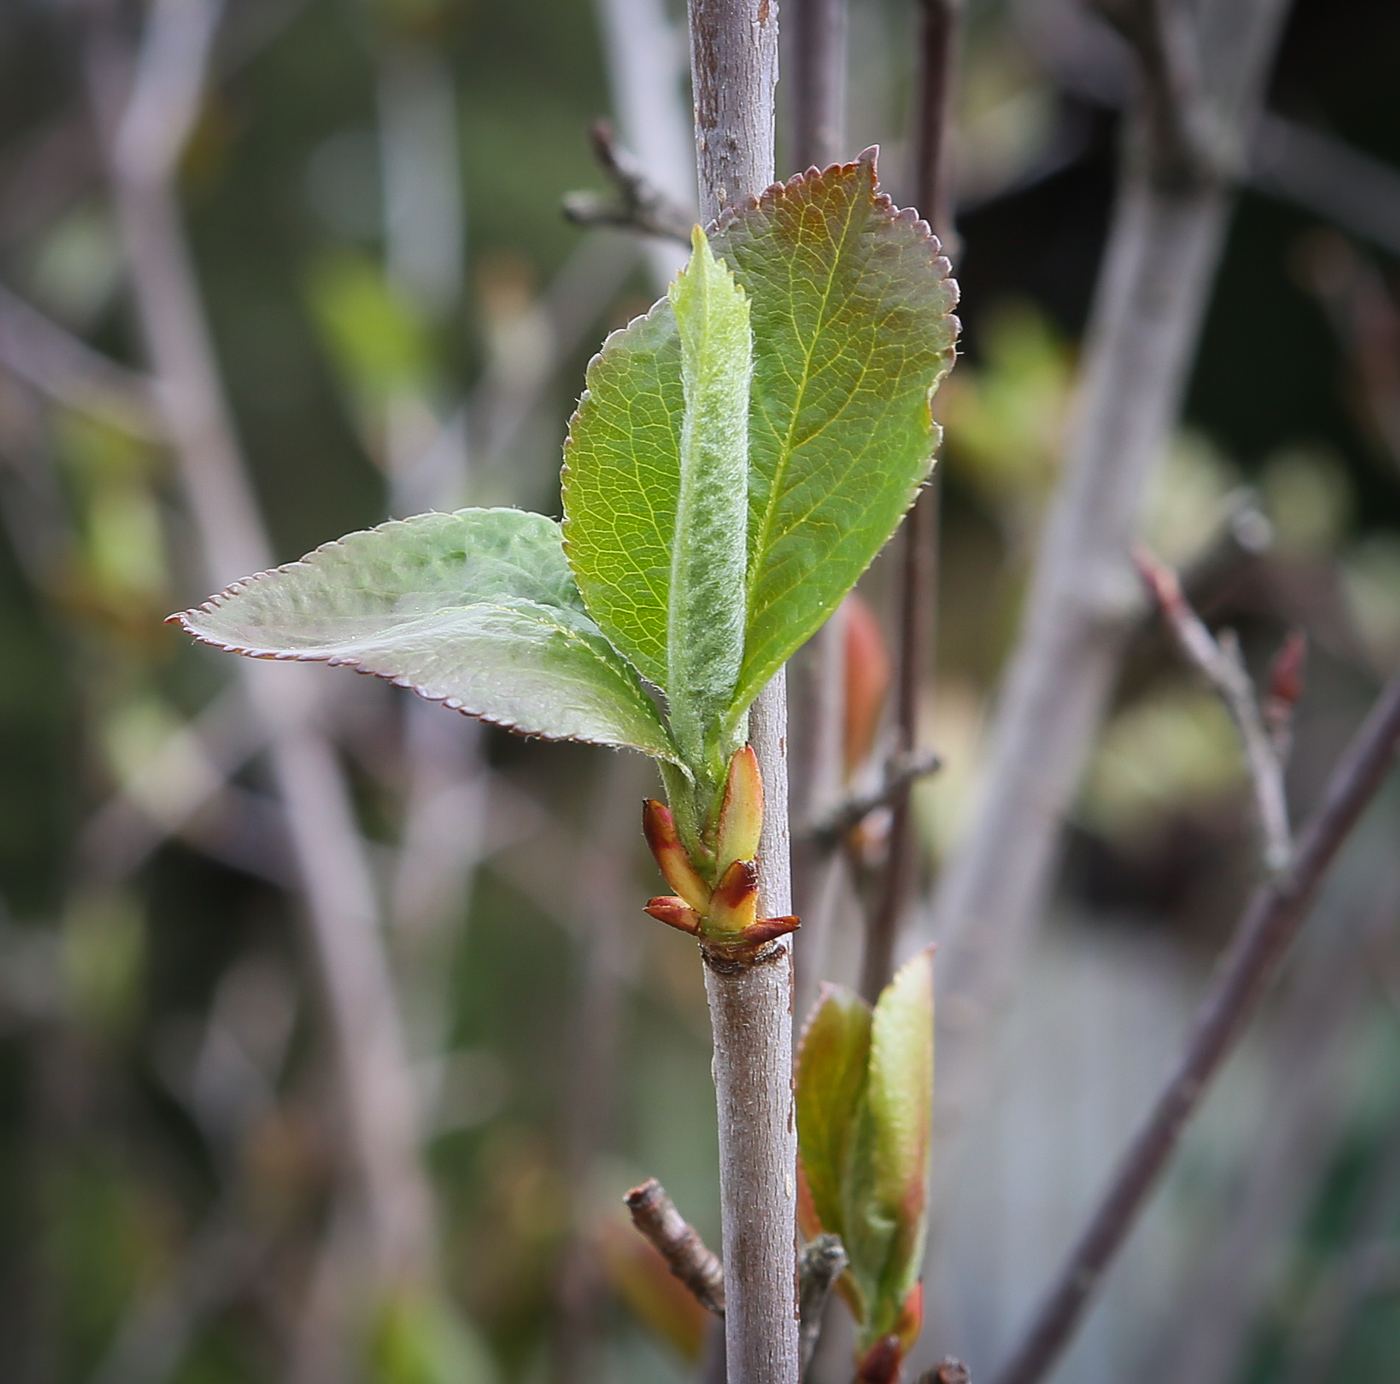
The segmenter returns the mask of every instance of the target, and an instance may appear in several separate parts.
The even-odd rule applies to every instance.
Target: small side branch
[[[808,826],[805,835],[819,847],[831,849],[872,812],[881,807],[888,806],[918,780],[937,772],[942,766],[941,758],[936,752],[924,750],[892,756],[887,763],[882,781],[867,792],[852,795],[836,805],[831,811]]]
[[[1298,697],[1302,655],[1300,645],[1291,641],[1275,666],[1268,726],[1243,660],[1235,632],[1225,629],[1217,641],[1185,598],[1176,573],[1141,546],[1134,555],[1138,569],[1183,652],[1205,676],[1221,696],[1239,732],[1251,780],[1262,838],[1264,862],[1271,875],[1288,870],[1292,849],[1284,781],[1286,759],[1280,751],[1285,748],[1293,704]]]
[[[612,226],[666,239],[677,240],[688,246],[695,217],[652,183],[638,161],[618,143],[611,127],[606,121],[596,121],[590,130],[590,138],[598,161],[617,193],[617,202],[611,203],[589,190],[567,193],[563,200],[563,213],[569,221],[585,226]]]
[[[720,1316],[724,1315],[725,1299],[723,1268],[718,1257],[706,1247],[698,1232],[683,1218],[657,1179],[652,1178],[627,1193],[625,1201],[636,1227],[662,1255],[672,1272],[693,1294],[706,1309]]]
[[[840,1238],[832,1234],[821,1234],[804,1247],[799,1257],[798,1267],[799,1289],[799,1367],[801,1375],[805,1375],[819,1341],[826,1306],[835,1284],[847,1267],[849,1260]]]
[[[920,1384],[970,1384],[971,1375],[967,1366],[962,1362],[952,1357],[947,1357],[936,1367],[921,1377]]]
[[[1179,1064],[1132,1143],[1081,1237],[1075,1244],[1030,1329],[1007,1364],[996,1377],[996,1384],[1037,1384],[1049,1374],[1073,1336],[1101,1280],[1127,1238],[1208,1087],[1252,1019],[1304,923],[1322,879],[1391,768],[1400,738],[1400,675],[1391,679],[1334,769],[1320,803],[1301,833],[1292,872],[1259,886],[1249,902],[1211,986],[1199,1006]]]

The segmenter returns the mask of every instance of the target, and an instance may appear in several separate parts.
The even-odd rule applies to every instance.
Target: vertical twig
[[[1212,983],[1197,1010],[1180,1062],[1127,1152],[1106,1193],[1072,1251],[1027,1334],[997,1378],[995,1384],[1037,1384],[1051,1370],[1072,1337],[1103,1276],[1126,1239],[1210,1083],[1250,1022],[1305,920],[1323,876],[1388,773],[1400,741],[1400,678],[1399,674],[1387,685],[1332,773],[1320,803],[1300,835],[1292,874],[1262,886],[1250,900]]]
[[[939,486],[937,470],[905,520],[899,590],[898,668],[896,686],[896,753],[911,757],[916,752],[922,682],[936,647]],[[950,252],[953,238],[949,164],[961,0],[923,0],[916,138],[916,204]],[[861,984],[862,993],[873,1002],[892,976],[898,927],[912,888],[917,852],[911,809],[911,784],[907,784],[894,795],[888,858],[877,901],[867,925]]]
[[[723,1246],[727,1301],[725,1328],[729,1384],[797,1384],[798,1356],[795,1262],[796,1143],[792,1087],[792,962],[790,942],[784,937],[755,962],[737,965],[707,958],[706,983],[714,1034],[714,1071],[719,1119]],[[708,222],[724,207],[759,192],[772,181],[774,164],[774,89],[777,79],[777,5],[771,0],[690,0],[689,11],[697,157],[702,214]],[[767,805],[758,860],[760,917],[790,913],[785,677],[781,672],[759,696],[750,713],[750,739],[759,760]]]
[[[158,0],[151,14],[128,100],[120,93],[131,65],[109,12],[95,19],[88,57],[90,88],[100,124],[117,132],[104,154],[139,318],[154,370],[156,403],[172,445],[209,583],[216,587],[271,564],[270,547],[237,445],[199,297],[174,185],[176,166],[201,100],[207,59],[221,8],[212,0]],[[375,893],[344,776],[333,749],[315,725],[314,685],[251,662],[240,669],[252,705],[271,730],[274,774],[284,805],[331,1020],[353,1167],[372,1243],[371,1273],[381,1286],[399,1279],[431,1277],[434,1258],[429,1189],[417,1155],[417,1115],[392,984],[380,938]]]

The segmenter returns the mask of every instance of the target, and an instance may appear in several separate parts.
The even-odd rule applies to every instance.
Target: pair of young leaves
[[[724,217],[708,239],[696,229],[693,259],[664,300],[609,339],[591,365],[566,448],[563,523],[508,508],[429,514],[349,535],[292,564],[241,583],[177,619],[203,641],[254,656],[328,661],[378,674],[460,710],[532,735],[636,748],[672,767],[668,784],[693,787],[702,804],[722,787],[727,756],[743,741],[747,707],[792,652],[821,625],[891,534],[929,470],[937,440],[928,399],[954,358],[956,289],[926,225],[879,194],[872,149],[851,164],[799,176]],[[646,689],[647,682],[665,694],[665,719]],[[687,836],[694,834],[694,814],[677,812]]]
[[[900,1359],[918,1333],[922,1314],[918,1286],[924,1246],[931,1137],[933,1070],[933,955],[930,947],[901,967],[874,1007],[844,987],[825,985],[803,1032],[796,1068],[796,1105],[801,1173],[799,1223],[808,1240],[825,1231],[840,1235],[850,1261],[840,1287],[859,1325],[857,1352],[863,1380],[897,1376]]]

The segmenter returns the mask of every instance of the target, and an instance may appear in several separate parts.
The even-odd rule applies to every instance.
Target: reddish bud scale
[[[653,798],[644,802],[643,827],[648,846],[674,895],[651,898],[644,911],[669,926],[701,938],[712,951],[738,959],[752,955],[769,942],[798,928],[797,917],[757,918],[758,875],[756,859],[763,819],[763,788],[757,758],[747,745],[732,756],[717,828],[718,853],[722,869],[717,885],[710,889],[680,840],[670,808]]]

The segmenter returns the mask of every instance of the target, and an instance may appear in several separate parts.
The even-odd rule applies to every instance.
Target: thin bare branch
[[[887,762],[881,782],[871,789],[851,796],[838,804],[822,818],[806,827],[804,835],[810,840],[826,849],[834,848],[847,834],[878,808],[889,805],[915,782],[938,771],[943,765],[937,752],[916,750],[911,754],[894,756]]]
[[[625,1200],[635,1226],[660,1253],[673,1273],[707,1310],[721,1316],[725,1310],[725,1289],[723,1268],[718,1257],[706,1247],[698,1232],[683,1218],[657,1179],[652,1178],[627,1193]]]
[[[839,1236],[823,1233],[803,1248],[798,1260],[800,1372],[804,1377],[819,1343],[825,1310],[833,1289],[850,1261]]]
[[[1331,135],[1273,113],[1265,113],[1257,123],[1247,167],[1247,181],[1257,190],[1302,207],[1335,226],[1393,254],[1400,255],[1400,170]]]
[[[914,754],[918,741],[923,681],[936,651],[936,637],[940,479],[936,471],[932,482],[921,491],[903,527],[898,614],[898,669],[896,677],[896,751],[906,756]],[[953,210],[951,203],[950,151],[955,93],[955,69],[960,30],[961,0],[923,0],[916,144],[916,203],[951,251]],[[893,974],[897,932],[913,887],[918,856],[908,783],[894,792],[888,857],[877,901],[867,921],[860,991],[873,1002]]]
[[[1384,781],[1400,744],[1400,677],[1391,679],[1334,769],[1321,800],[1300,835],[1292,872],[1260,886],[1248,903],[1214,979],[1197,1011],[1179,1064],[1129,1148],[1117,1172],[1021,1344],[996,1378],[996,1384],[1036,1384],[1048,1374],[1070,1341],[1103,1276],[1126,1239],[1210,1083],[1252,1019],[1303,924],[1323,878],[1362,813]]]
[[[1002,680],[977,809],[961,845],[945,865],[934,902],[932,930],[941,945],[940,993],[957,999],[940,1007],[936,1178],[955,1178],[960,1159],[947,1148],[965,1112],[985,1087],[986,1027],[1027,952],[1053,878],[1063,821],[1107,703],[1138,598],[1129,558],[1154,471],[1173,428],[1215,273],[1231,201],[1226,185],[1209,178],[1182,191],[1166,190],[1143,166],[1138,154],[1125,155],[1113,223],[1088,330],[1063,470],[1042,534],[1015,647]],[[1195,8],[1203,88],[1224,131],[1242,132],[1256,111],[1287,0],[1206,0]]]
[[[672,21],[666,0],[595,0],[614,111],[622,141],[633,152],[650,179],[675,207],[696,206],[696,166],[686,85],[687,39]],[[667,239],[651,237],[641,242],[655,289],[661,293],[685,262],[689,250]]]
[[[1135,560],[1141,576],[1183,652],[1220,694],[1239,733],[1252,785],[1266,868],[1273,874],[1287,870],[1292,850],[1284,779],[1285,763],[1278,753],[1278,743],[1266,725],[1252,680],[1247,672],[1235,633],[1224,629],[1217,641],[1186,599],[1176,573],[1143,546],[1135,549]],[[1291,718],[1291,708],[1297,694],[1295,688],[1286,702],[1285,722]]]
[[[135,67],[110,8],[95,14],[88,50],[89,88],[100,128],[117,132],[104,154],[140,322],[156,376],[156,399],[174,452],[209,582],[216,587],[271,564],[271,550],[238,447],[219,377],[172,179],[202,97],[206,67],[221,9],[215,0],[156,0]],[[428,1185],[418,1158],[418,1114],[380,928],[377,899],[344,774],[333,749],[316,725],[316,684],[262,664],[241,663],[249,702],[271,730],[273,765],[331,1013],[352,1156],[367,1208],[373,1254],[371,1272],[381,1278],[432,1276],[435,1257]]]
[[[651,182],[641,164],[619,144],[609,123],[597,120],[590,129],[590,138],[598,161],[616,191],[617,202],[610,202],[587,190],[565,194],[563,209],[566,218],[576,224],[588,226],[611,226],[689,244],[694,217]]]
[[[154,439],[160,435],[149,379],[108,359],[0,284],[0,365],[59,405],[88,414],[141,438]]]

